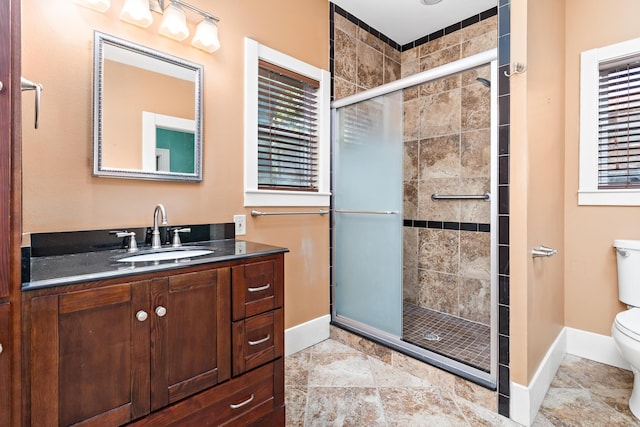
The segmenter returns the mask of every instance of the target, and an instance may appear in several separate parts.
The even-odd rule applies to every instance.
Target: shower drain
[[[428,341],[440,341],[440,337],[438,334],[434,333],[425,333],[423,337],[425,339]]]

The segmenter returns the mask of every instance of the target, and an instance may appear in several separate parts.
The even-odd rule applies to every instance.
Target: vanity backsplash
[[[138,245],[141,249],[150,246],[152,227],[141,227],[131,228],[126,227],[101,230],[93,230],[61,232],[31,233],[31,246],[22,247],[21,253],[22,271],[22,283],[31,281],[31,258],[58,256],[81,253],[107,251],[128,248],[128,238],[117,237],[115,233],[124,231],[135,232]],[[235,223],[219,223],[217,224],[178,225],[164,226],[160,227],[161,240],[163,245],[171,245],[171,230],[189,227],[190,232],[180,234],[180,240],[185,244],[196,242],[235,239]]]

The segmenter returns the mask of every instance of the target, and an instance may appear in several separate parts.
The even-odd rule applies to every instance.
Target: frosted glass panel
[[[334,141],[335,177],[334,185],[335,231],[334,290],[336,314],[397,336],[402,336],[402,228],[403,224],[402,205],[402,155],[403,151],[402,128],[402,92],[400,91],[341,108],[336,113]]]

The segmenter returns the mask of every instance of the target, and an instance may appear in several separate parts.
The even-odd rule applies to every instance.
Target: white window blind
[[[640,56],[611,63],[601,63],[599,74],[598,115],[598,189],[617,189],[640,188]]]
[[[258,189],[309,191],[318,192],[318,92],[320,85],[318,81],[277,66],[260,59],[258,74]]]

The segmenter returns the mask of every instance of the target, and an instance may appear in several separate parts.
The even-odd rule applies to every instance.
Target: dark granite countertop
[[[118,249],[49,256],[31,257],[30,262],[30,279],[22,284],[22,291],[55,286],[72,284],[95,280],[126,276],[156,271],[169,270],[205,264],[243,259],[288,252],[288,249],[259,243],[230,239],[186,243],[184,247],[195,246],[213,249],[213,253],[190,258],[175,259],[160,261],[136,262],[118,262],[117,259],[130,254],[124,249]],[[140,253],[149,249],[142,247]]]

